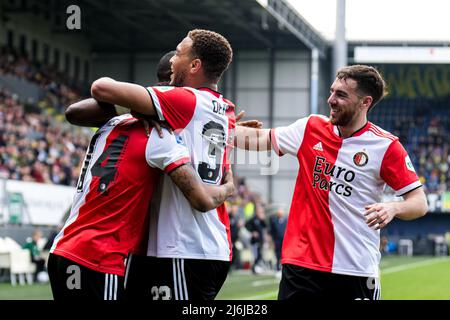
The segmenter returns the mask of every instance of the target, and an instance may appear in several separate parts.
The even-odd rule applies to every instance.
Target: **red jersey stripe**
[[[331,272],[333,263],[334,237],[334,231],[328,199],[329,195],[328,187],[331,176],[326,174],[326,163],[330,167],[334,166],[338,152],[342,144],[342,139],[332,134],[333,127],[330,123],[319,125],[315,122],[327,122],[319,117],[311,117],[306,126],[303,142],[299,149],[298,156],[300,168],[297,179],[288,223],[283,246],[283,256],[282,263],[289,263],[317,270]],[[305,199],[315,198],[318,201],[310,201],[311,206],[305,206]],[[315,150],[314,146],[321,141],[323,151]],[[317,130],[324,127],[325,126],[327,130]],[[313,248],[322,248],[319,251]]]

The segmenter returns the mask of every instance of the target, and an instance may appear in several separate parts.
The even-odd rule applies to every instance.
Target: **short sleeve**
[[[287,153],[294,155],[297,155],[299,149],[302,143],[306,127],[309,117],[305,117],[298,120],[292,124],[288,126],[271,129],[270,136],[271,134],[271,141],[273,149],[281,156]]]
[[[191,90],[186,88],[166,86],[167,87],[162,86],[160,87],[148,87],[146,88],[150,95],[160,120],[163,121],[167,121],[173,129],[183,129],[188,125],[194,115],[196,104],[196,98],[195,93]]]
[[[400,140],[396,140],[391,143],[386,152],[382,161],[380,173],[381,177],[395,192],[397,196],[401,196],[421,186],[419,179],[415,171],[412,163],[406,151],[399,141]]]
[[[155,168],[162,170],[166,173],[170,172],[182,165],[190,162],[190,158],[188,150],[185,146],[178,142],[178,137],[174,134],[170,134],[170,132],[163,128],[163,139],[158,136],[157,130],[153,129],[150,134],[146,148],[146,159],[149,165]]]

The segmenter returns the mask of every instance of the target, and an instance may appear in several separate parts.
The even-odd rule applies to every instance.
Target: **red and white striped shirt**
[[[207,88],[196,89],[185,87],[149,87],[148,90],[161,120],[166,120],[177,132],[184,145],[189,149],[192,165],[204,183],[220,185],[225,167],[229,167],[227,142],[231,139],[231,132],[235,124],[234,105],[219,93]],[[150,234],[147,256],[231,261],[231,246],[230,225],[228,215],[224,204],[210,211],[202,213],[192,208],[187,200],[171,180],[164,177],[160,202],[152,213],[150,223]]]
[[[185,147],[177,143],[176,137],[167,132],[161,140],[156,131],[152,129],[148,138],[141,122],[127,114],[112,119],[97,131],[93,137],[87,152],[69,217],[64,227],[56,237],[50,252],[59,255],[99,272],[124,275],[125,260],[129,253],[142,251],[141,245],[148,235],[148,213],[153,194],[162,174],[162,170],[167,173],[191,160]]]
[[[299,169],[282,249],[282,263],[296,265],[316,270],[341,274],[370,277],[378,277],[378,271],[380,258],[379,245],[379,232],[368,227],[364,217],[365,205],[381,202],[384,186],[389,185],[400,196],[421,186],[408,155],[398,138],[369,122],[365,126],[348,138],[341,138],[337,127],[331,124],[327,117],[315,115],[307,116],[288,126],[271,130],[272,145],[279,155],[288,153],[298,157]]]

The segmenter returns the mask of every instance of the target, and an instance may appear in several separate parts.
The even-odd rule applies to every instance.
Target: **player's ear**
[[[199,71],[201,69],[202,65],[202,61],[199,59],[197,58],[191,61],[191,69],[190,67],[191,73],[195,73]]]
[[[371,105],[373,101],[373,98],[370,96],[365,96],[362,101],[362,105],[365,107],[369,108]]]

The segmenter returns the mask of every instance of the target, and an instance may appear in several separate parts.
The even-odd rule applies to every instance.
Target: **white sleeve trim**
[[[158,98],[153,88],[149,87],[146,88],[150,95],[153,101],[153,103],[157,112],[158,116],[161,121],[165,121],[166,120],[163,115],[160,103]]]
[[[401,196],[409,192],[410,191],[419,187],[423,185],[421,183],[420,181],[417,181],[410,184],[394,192],[396,196]]]
[[[163,128],[163,136],[164,137],[160,138],[156,130],[152,129],[147,143],[145,155],[146,156],[146,160],[149,166],[165,171],[167,167],[169,167],[182,159],[184,164],[185,163],[190,161],[190,157],[189,153],[187,149],[184,145],[178,144],[176,137],[167,130]]]
[[[293,123],[287,126],[278,127],[273,131],[276,144],[279,150],[283,155],[288,153],[295,156],[297,155],[303,142],[305,134],[307,124],[310,118],[311,117],[305,117],[299,119]]]

